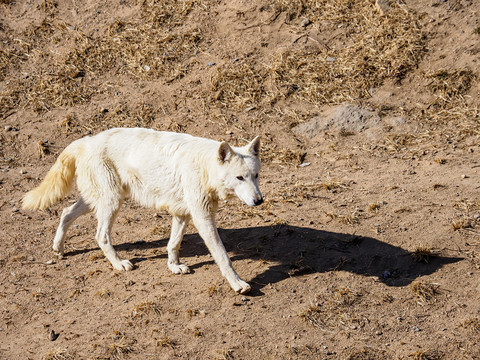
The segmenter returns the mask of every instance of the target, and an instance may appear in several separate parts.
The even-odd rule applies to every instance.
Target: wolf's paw
[[[190,273],[190,268],[184,264],[183,263],[175,264],[168,263],[168,267],[172,272],[174,274],[183,274]]]
[[[129,260],[122,260],[116,264],[111,264],[113,265],[115,269],[122,271],[128,271],[132,270],[134,266],[133,265]]]
[[[54,244],[53,249],[54,254],[60,259],[62,259],[64,254],[64,245],[62,244]]]
[[[236,293],[245,294],[251,291],[251,287],[249,284],[242,280],[240,280],[234,285],[236,286],[232,286],[233,289]]]

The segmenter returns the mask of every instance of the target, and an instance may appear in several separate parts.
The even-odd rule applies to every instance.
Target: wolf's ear
[[[246,147],[248,152],[253,155],[257,157],[260,151],[260,136],[256,136]]]
[[[218,152],[218,158],[221,163],[222,163],[226,162],[230,160],[233,154],[233,150],[232,149],[227,142],[222,142],[219,147]]]

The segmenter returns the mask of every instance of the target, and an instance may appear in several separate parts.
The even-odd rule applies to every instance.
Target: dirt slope
[[[480,2],[461,0],[430,0],[398,2],[305,0],[299,2],[112,0],[98,1],[0,0],[0,312],[0,359],[475,359],[480,357],[479,253],[480,239],[480,141],[478,63],[480,47]],[[94,242],[95,218],[89,214],[76,221],[66,242],[67,257],[56,260],[50,248],[62,208],[76,199],[75,193],[47,211],[31,212],[21,210],[21,196],[39,183],[64,147],[75,139],[117,126],[176,131],[242,144],[261,134],[263,167],[260,181],[266,203],[253,209],[234,201],[222,205],[217,222],[237,272],[253,286],[249,296],[234,295],[193,227],[189,228],[180,255],[194,273],[175,277],[166,267],[170,216],[126,202],[113,228],[113,240],[122,256],[135,262],[135,271],[124,273],[114,271]]]

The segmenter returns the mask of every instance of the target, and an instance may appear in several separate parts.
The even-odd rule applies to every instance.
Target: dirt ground
[[[480,2],[464,0],[376,1],[323,0],[319,1],[147,0],[0,0],[0,359],[480,359],[480,156],[480,87],[478,67],[480,48]],[[41,180],[64,147],[75,139],[117,126],[138,126],[182,132],[243,145],[257,134],[262,136],[262,170],[260,184],[266,203],[252,209],[235,200],[222,205],[216,221],[236,271],[253,286],[249,295],[235,295],[222,276],[192,225],[181,247],[181,259],[194,270],[188,275],[171,275],[166,265],[170,218],[167,214],[126,202],[113,228],[113,241],[122,256],[136,264],[133,272],[114,271],[94,242],[96,222],[91,213],[77,220],[66,241],[66,257],[58,260],[50,249],[61,210],[76,199],[75,193],[46,211],[22,211],[21,197]]]

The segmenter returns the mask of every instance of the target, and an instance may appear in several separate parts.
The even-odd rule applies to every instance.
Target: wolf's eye
[[[237,179],[241,181],[245,180],[244,179],[244,177],[242,176],[237,176]]]
[[[258,177],[258,173],[256,174],[255,175],[255,179],[259,178]]]

